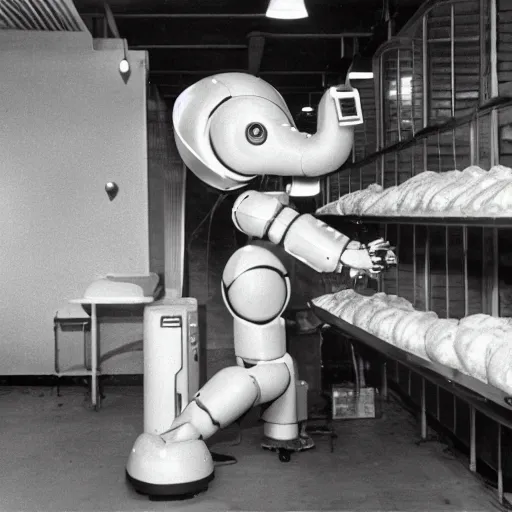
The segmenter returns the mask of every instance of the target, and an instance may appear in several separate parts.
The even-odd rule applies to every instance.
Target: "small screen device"
[[[338,117],[339,126],[346,126],[362,124],[363,120],[360,98],[358,90],[342,86],[330,87],[330,95],[335,103]]]

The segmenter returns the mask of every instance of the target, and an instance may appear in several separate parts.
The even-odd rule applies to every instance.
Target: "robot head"
[[[336,170],[345,162],[351,151],[353,143],[353,126],[362,122],[361,106],[357,90],[333,87],[327,90],[319,104],[318,113],[317,132],[313,135],[302,133],[297,130],[291,114],[282,96],[268,83],[251,75],[242,73],[226,73],[203,79],[185,90],[176,100],[173,112],[173,122],[177,147],[184,162],[202,181],[220,190],[227,191],[238,189],[245,186],[257,176],[272,175],[306,178],[318,177]]]

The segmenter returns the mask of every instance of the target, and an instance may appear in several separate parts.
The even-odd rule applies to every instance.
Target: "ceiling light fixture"
[[[354,57],[348,71],[348,80],[354,80],[373,79],[374,75],[372,65],[372,59],[363,57],[359,54],[354,56]]]
[[[312,95],[310,92],[308,95],[308,105],[302,107],[301,111],[304,113],[308,114],[312,114],[314,111],[315,110],[313,106],[312,108],[312,103],[311,99]]]
[[[307,18],[308,14],[304,0],[270,0],[268,8],[266,12],[266,17],[278,19],[298,19]]]

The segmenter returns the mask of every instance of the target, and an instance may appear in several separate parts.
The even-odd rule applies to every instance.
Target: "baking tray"
[[[362,224],[382,224],[421,225],[444,226],[463,226],[505,228],[512,228],[512,217],[463,217],[435,216],[431,217],[423,216],[365,216],[325,214],[323,215],[316,215],[317,218],[334,228],[341,226],[347,223]]]
[[[309,306],[319,319],[356,341],[364,344],[388,358],[396,361],[435,384],[457,396],[499,423],[512,429],[512,397],[501,390],[472,377],[440,364],[428,361],[401,349],[339,318],[310,302]]]

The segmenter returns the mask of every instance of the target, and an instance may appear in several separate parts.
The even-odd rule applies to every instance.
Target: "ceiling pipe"
[[[161,50],[176,49],[185,49],[208,50],[220,49],[221,50],[232,50],[236,49],[239,50],[248,48],[248,45],[236,44],[168,44],[156,44],[154,45],[130,45],[130,49],[135,50],[156,50],[163,49]]]
[[[306,88],[303,90],[283,90],[281,87],[279,90],[280,94],[287,97],[306,97],[310,94],[315,94],[322,95],[326,90],[319,87],[317,88]],[[167,99],[175,99],[180,96],[185,88],[181,90],[176,92],[166,93],[161,93],[162,98]]]
[[[105,12],[104,16],[111,31],[115,38],[120,39],[121,39],[120,33],[118,29],[117,25],[115,21],[115,18],[110,7],[107,2],[104,2],[104,6]]]
[[[223,70],[149,70],[150,75],[202,75],[206,76],[223,73],[232,72],[238,72],[245,73],[248,71],[244,69],[227,69]],[[306,70],[302,71],[298,70],[286,71],[278,71],[267,70],[259,72],[259,75],[330,75],[336,75],[340,73],[339,71],[319,70]]]
[[[262,36],[257,35],[249,38],[248,66],[248,72],[253,75],[258,75],[260,71],[264,52],[266,38]]]
[[[215,74],[237,72],[246,72],[246,69],[231,69],[209,70],[175,70],[177,69],[169,70],[149,70],[150,75],[202,75],[207,76]]]
[[[289,94],[306,95],[310,93],[313,94],[317,93],[320,94],[326,91],[324,87],[323,89],[320,83],[318,85],[306,86],[299,86],[279,87],[279,92],[283,94]],[[177,91],[169,90],[165,91],[164,94],[171,95],[179,95],[183,90],[187,86],[183,85],[181,86],[165,84],[157,84],[157,87],[161,88],[174,87],[178,89]]]
[[[143,18],[152,19],[213,19],[211,18],[220,19],[250,19],[265,18],[265,13],[230,13],[226,14],[218,13],[205,14],[201,13],[113,13],[114,17],[120,19],[145,19]],[[81,16],[91,18],[101,18],[105,15],[101,13],[82,13]]]
[[[370,37],[374,34],[370,32],[355,32],[333,33],[273,33],[259,32],[251,32],[246,36],[249,38],[258,36],[270,39],[329,39],[352,38],[359,38]]]

